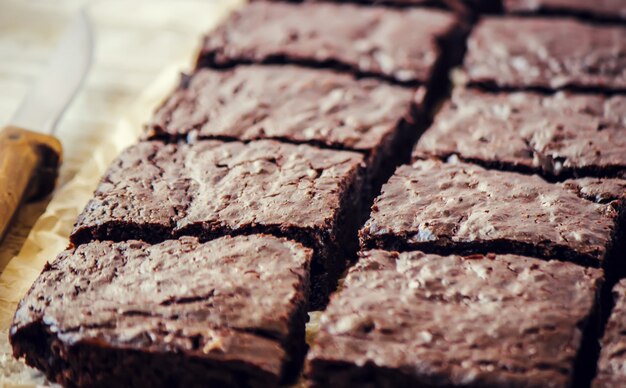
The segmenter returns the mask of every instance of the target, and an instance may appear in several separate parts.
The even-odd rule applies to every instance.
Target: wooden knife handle
[[[50,193],[54,187],[58,174],[58,169],[62,159],[62,147],[60,142],[54,137],[15,127],[9,126],[0,132],[0,239],[3,237],[18,207],[23,201],[40,198]]]

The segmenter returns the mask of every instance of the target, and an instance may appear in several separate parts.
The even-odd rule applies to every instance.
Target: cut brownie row
[[[619,251],[616,245],[621,234],[620,225],[624,219],[626,181],[594,179],[573,180],[558,184],[549,183],[536,176],[490,170],[464,163],[447,163],[437,160],[423,160],[399,168],[389,182],[383,186],[382,194],[375,200],[370,218],[360,233],[363,247],[393,250],[409,250],[416,249],[442,253],[512,253],[550,259],[560,259],[594,267],[600,267],[617,264]]]
[[[268,236],[223,237],[204,244],[192,238],[168,241],[155,245],[138,241],[114,242],[93,242],[63,253],[46,267],[18,308],[9,336],[16,357],[24,356],[28,364],[42,370],[51,381],[70,386],[259,386],[275,386],[298,370],[304,356],[304,331],[311,250],[293,242]]]
[[[382,7],[365,7],[352,4],[336,4],[323,2],[296,4],[260,1],[252,3],[234,14],[222,25],[206,37],[198,60],[198,67],[228,67],[244,63],[288,63],[317,67],[328,67],[350,71],[359,75],[373,75],[401,83],[416,84],[426,84],[438,78],[438,72],[443,71],[446,63],[458,57],[460,49],[457,44],[463,34],[459,24],[453,15],[443,11],[424,9],[393,9]]]
[[[480,164],[486,167],[528,173],[537,173],[551,180],[569,178],[577,176],[616,177],[626,177],[626,97],[618,95],[610,97],[598,94],[576,94],[565,92],[549,95],[527,92],[503,93],[487,93],[476,90],[457,88],[453,93],[452,98],[436,116],[434,124],[421,138],[414,153],[414,159],[433,156],[444,160],[453,155],[464,161]]]
[[[356,232],[362,221],[360,203],[364,164],[364,155],[355,152],[319,149],[306,145],[294,145],[265,140],[248,143],[207,140],[191,144],[166,144],[157,141],[143,142],[126,150],[113,164],[104,177],[93,198],[79,218],[71,236],[72,244],[79,245],[95,240],[121,241],[131,239],[155,242],[187,235],[199,237],[204,241],[226,235],[265,233],[290,238],[316,250],[313,265],[313,302],[316,307],[322,305],[357,245]]]
[[[313,386],[351,387],[355,386],[410,387],[417,386],[564,387],[579,381],[578,366],[589,362],[585,358],[590,343],[585,340],[597,325],[596,303],[602,280],[602,271],[559,261],[547,261],[512,255],[441,256],[419,252],[393,253],[382,251],[364,252],[356,266],[351,269],[340,292],[336,293],[321,318],[321,328],[308,355],[306,373]]]
[[[489,17],[481,20],[475,28],[468,41],[468,52],[465,58],[464,67],[468,84],[498,89],[533,89],[548,90],[568,89],[610,92],[626,92],[626,26],[594,25],[567,18],[539,18]]]

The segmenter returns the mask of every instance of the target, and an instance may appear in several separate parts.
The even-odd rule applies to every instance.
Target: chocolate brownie
[[[598,320],[596,300],[602,281],[602,271],[559,261],[545,261],[516,255],[501,255],[441,256],[419,252],[399,253],[371,251],[363,254],[356,266],[350,270],[341,292],[333,296],[328,308],[321,317],[321,328],[307,357],[307,374],[314,386],[358,386],[367,382],[373,386],[398,387],[431,386],[471,386],[508,387],[512,386],[565,387],[578,380],[589,343],[585,338],[593,334]]]
[[[403,83],[426,83],[433,79],[443,60],[442,55],[452,54],[459,34],[454,16],[444,11],[425,9],[398,9],[318,2],[295,4],[276,2],[254,2],[235,13],[223,24],[205,38],[198,61],[198,66],[228,67],[240,63],[293,63],[316,67],[328,67],[355,72],[360,75],[375,75]]]
[[[528,14],[535,13],[564,14],[571,14],[589,16],[596,18],[622,20],[626,19],[626,2],[623,0],[598,0],[594,1],[584,0],[504,0],[504,7],[507,12]]]
[[[315,249],[313,267],[314,305],[320,305],[345,267],[346,259],[358,244],[356,232],[362,219],[359,213],[363,164],[363,155],[354,152],[318,149],[307,145],[295,145],[266,140],[247,143],[207,140],[189,144],[164,144],[158,141],[144,142],[129,148],[115,161],[104,177],[93,198],[79,217],[71,237],[72,244],[79,245],[94,240],[115,240],[139,239],[150,242],[190,235],[206,240],[225,235],[266,233],[289,238]]]
[[[626,26],[593,25],[567,18],[549,18],[489,17],[481,20],[469,38],[464,67],[470,85],[478,85],[492,88],[515,89],[532,89],[553,90],[565,88],[586,90],[619,91],[626,91]]]
[[[597,94],[572,94],[564,91],[553,95],[545,95],[529,92],[503,93],[487,93],[476,90],[458,88],[436,117],[433,125],[421,138],[414,152],[414,158],[429,156],[444,158],[454,155],[460,159],[493,168],[540,174],[551,179],[576,176],[609,176],[626,177],[626,96],[615,96],[609,97]]]
[[[623,200],[606,203],[597,203],[580,188],[590,189],[590,182],[585,181],[578,184],[551,184],[537,176],[491,170],[487,170],[479,166],[462,163],[446,163],[436,160],[424,160],[400,167],[383,189],[373,206],[371,216],[360,233],[362,245],[366,247],[399,250],[419,249],[439,253],[482,253],[493,252],[519,254],[543,258],[566,260],[593,267],[610,266],[617,263],[615,255],[619,253],[613,249],[621,233],[620,225],[625,206]]]
[[[598,363],[597,375],[593,383],[593,387],[622,387],[626,386],[626,278],[617,283],[613,290],[613,295],[615,304],[608,322],[606,326],[603,338],[601,342],[602,349]]]
[[[311,250],[293,242],[268,236],[223,237],[201,245],[195,237],[171,240],[155,245],[139,241],[113,242],[93,242],[65,252],[45,268],[19,306],[10,331],[10,339],[16,357],[25,357],[27,363],[43,371],[49,380],[69,386],[275,386],[298,367],[304,355],[304,331]]]
[[[411,146],[417,139],[421,125],[417,125],[424,92],[421,87],[416,91],[404,87],[394,86],[373,78],[356,80],[353,76],[332,71],[291,66],[241,66],[229,71],[202,69],[186,80],[157,111],[149,126],[148,137],[175,140],[182,137],[199,138],[212,138],[247,141],[262,139],[273,139],[294,143],[305,143],[325,147],[361,152],[367,155],[370,173],[388,178],[395,166],[408,160]]]

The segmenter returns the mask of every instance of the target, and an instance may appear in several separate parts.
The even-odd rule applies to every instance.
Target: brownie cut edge
[[[45,268],[18,307],[10,332],[10,340],[16,357],[25,357],[27,363],[43,371],[50,381],[77,386],[110,386],[118,384],[126,386],[175,386],[213,384],[224,386],[275,386],[298,368],[305,351],[304,337],[311,251],[297,243],[269,236],[224,237],[201,245],[196,238],[185,238],[152,245],[140,241],[90,243],[63,253]]]

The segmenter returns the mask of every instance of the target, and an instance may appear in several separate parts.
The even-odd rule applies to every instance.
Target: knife
[[[62,37],[58,46],[46,69],[24,99],[10,122],[0,133],[0,241],[4,236],[10,223],[22,201],[42,198],[51,192],[54,188],[62,158],[62,147],[60,142],[53,134],[58,121],[78,90],[91,64],[92,58],[92,34],[88,17],[83,9],[72,22]]]

